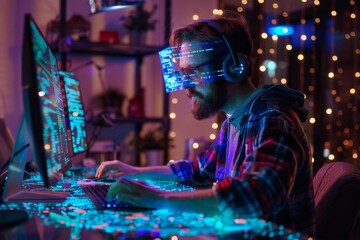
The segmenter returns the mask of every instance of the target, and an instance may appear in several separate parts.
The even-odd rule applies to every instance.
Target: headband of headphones
[[[235,83],[240,81],[247,77],[248,73],[249,63],[248,58],[243,54],[239,52],[235,52],[232,47],[226,35],[226,32],[222,25],[213,20],[204,20],[203,22],[208,24],[211,28],[221,36],[229,52],[229,54],[224,57],[222,61],[222,69],[224,73],[224,76],[227,81]]]

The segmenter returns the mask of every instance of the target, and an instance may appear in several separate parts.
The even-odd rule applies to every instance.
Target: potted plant
[[[112,115],[116,115],[113,117],[123,117],[122,109],[123,103],[125,99],[125,95],[119,90],[116,88],[109,88],[104,92],[100,94],[95,96],[92,100],[92,105],[101,112],[106,112],[111,114]]]
[[[135,146],[135,149],[139,150],[145,154],[146,161],[146,165],[150,166],[155,165],[159,165],[163,162],[163,158],[162,155],[163,151],[166,146],[165,134],[163,128],[160,126],[155,128],[149,129],[139,136],[138,141],[138,145],[136,149],[136,143],[137,138],[135,137],[131,142],[130,140],[130,145],[131,145]],[[172,147],[172,145],[168,144],[168,147]],[[171,139],[167,140],[171,142]]]
[[[153,129],[146,132],[141,136],[140,137],[140,148],[142,151],[151,150],[160,150],[164,149],[165,145],[164,133],[162,128],[160,127]]]
[[[119,19],[123,24],[123,25],[128,32],[130,37],[130,42],[136,44],[141,44],[140,40],[144,38],[147,31],[154,30],[157,20],[152,18],[157,8],[157,5],[155,4],[152,9],[153,10],[149,11],[145,10],[144,5],[139,6],[132,10],[131,10],[127,16],[123,16]]]

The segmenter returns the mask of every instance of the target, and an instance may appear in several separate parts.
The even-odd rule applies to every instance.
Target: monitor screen
[[[64,105],[59,74],[57,67],[57,60],[48,45],[34,20],[30,14],[26,14],[24,21],[24,29],[22,55],[22,84],[24,112],[18,130],[14,146],[11,154],[11,158],[3,198],[6,201],[63,201],[69,193],[65,191],[53,191],[51,187],[56,186],[59,181],[67,169],[71,167],[70,153],[66,128]],[[24,169],[27,158],[31,158],[38,170],[40,177],[38,182],[45,186],[46,191],[27,191],[27,189],[22,189],[22,183],[24,176]]]
[[[46,42],[37,25],[30,14],[26,14],[25,19],[23,46],[23,75],[22,79],[25,121],[29,132],[29,139],[32,152],[32,157],[39,169],[40,174],[46,186],[49,186],[56,183],[59,178],[71,165],[70,157],[70,153],[67,142],[67,137],[63,98],[57,65],[57,60]]]
[[[87,149],[87,137],[85,125],[85,113],[82,99],[81,94],[80,83],[75,77],[73,72],[60,71],[60,76],[61,82],[63,86],[63,92],[65,104],[65,110],[66,122],[68,133],[70,137],[70,146],[72,162],[73,164],[77,162],[79,163],[85,157]]]

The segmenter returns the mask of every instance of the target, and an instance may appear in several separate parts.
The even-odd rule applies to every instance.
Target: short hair
[[[247,21],[243,16],[234,12],[227,11],[223,16],[216,18],[210,20],[213,21],[222,26],[226,37],[231,47],[232,51],[241,53],[247,56],[250,65],[254,64],[252,60],[253,45],[253,41],[251,37]],[[183,42],[190,41],[210,42],[215,41],[222,41],[222,36],[211,26],[207,23],[208,19],[207,21],[198,21],[190,24],[181,28],[175,29],[170,37],[169,42],[170,46],[181,46]],[[229,50],[225,51],[223,49],[220,51],[215,51],[221,54],[227,54]],[[227,44],[223,44],[225,48]]]

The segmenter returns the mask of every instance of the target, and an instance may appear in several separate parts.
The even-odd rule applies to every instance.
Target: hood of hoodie
[[[308,114],[308,110],[304,108],[305,96],[302,92],[290,88],[285,85],[281,84],[271,84],[269,85],[265,85],[260,87],[256,90],[250,96],[234,113],[231,117],[233,119],[241,119],[252,113],[256,113],[258,109],[264,109],[262,108],[256,108],[264,104],[270,104],[281,111],[288,112],[289,109],[293,109],[297,114],[299,118],[302,122],[306,121]]]

